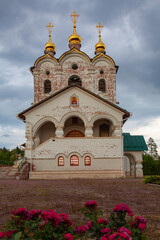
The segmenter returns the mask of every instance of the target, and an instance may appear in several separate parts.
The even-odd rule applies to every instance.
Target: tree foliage
[[[147,143],[148,150],[147,154],[148,154],[154,158],[156,161],[158,158],[157,144],[154,142],[154,139],[150,137]]]
[[[146,154],[144,155],[143,156],[143,174],[146,175],[159,175],[160,173],[160,156],[156,162],[155,159],[150,155]]]
[[[6,147],[2,148],[2,150],[0,152],[0,164],[11,165],[13,165],[15,160],[17,160],[19,155],[21,155],[23,158],[24,154],[24,150],[21,150],[18,146],[14,149],[10,150],[5,148]]]

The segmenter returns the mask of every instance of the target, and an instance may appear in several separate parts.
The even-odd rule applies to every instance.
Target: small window
[[[58,166],[64,166],[64,157],[62,156],[61,155],[58,159]]]
[[[50,71],[48,70],[46,70],[46,74],[49,75],[50,73]]]
[[[100,71],[100,74],[104,74],[104,70],[102,68]]]
[[[85,166],[90,166],[91,164],[91,157],[90,156],[86,156],[85,159]]]
[[[72,64],[72,68],[73,70],[77,70],[78,69],[78,65],[76,64]]]
[[[71,102],[72,105],[77,105],[77,98],[76,97],[72,97]]]
[[[50,93],[51,91],[51,81],[49,80],[45,80],[44,83],[44,93]]]
[[[70,165],[73,166],[78,166],[79,164],[79,159],[77,155],[72,155],[70,159]]]
[[[99,91],[102,92],[106,92],[106,87],[105,80],[104,79],[100,79],[99,82]]]

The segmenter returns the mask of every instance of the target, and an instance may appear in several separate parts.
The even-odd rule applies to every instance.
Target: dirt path
[[[97,180],[29,180],[25,181],[7,180],[0,180],[0,230],[3,230],[6,219],[12,210],[20,207],[24,207],[28,210],[35,209],[39,209],[46,210],[52,208],[58,213],[63,212],[67,213],[77,223],[82,216],[80,212],[81,207],[87,200],[96,200],[102,211],[108,216],[116,204],[121,203],[127,204],[133,211],[136,216],[141,215],[145,217],[148,222],[147,226],[148,228],[147,232],[151,240],[160,240],[160,186],[146,185],[142,183],[142,179],[108,179],[104,180],[101,179]]]

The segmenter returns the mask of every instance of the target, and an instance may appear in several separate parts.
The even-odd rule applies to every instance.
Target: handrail
[[[18,172],[20,172],[20,171],[26,162],[26,158],[27,159],[25,156],[19,164],[18,167]]]

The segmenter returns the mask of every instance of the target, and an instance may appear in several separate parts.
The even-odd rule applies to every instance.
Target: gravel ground
[[[4,224],[11,211],[20,207],[24,207],[28,210],[37,209],[47,210],[52,208],[58,213],[63,212],[67,213],[72,220],[77,223],[82,217],[80,210],[82,205],[89,200],[96,200],[100,208],[103,212],[108,217],[115,205],[119,203],[125,203],[131,208],[136,216],[141,215],[147,219],[147,233],[150,240],[160,240],[160,186],[154,185],[146,185],[142,183],[142,179],[104,179],[90,180],[85,179],[81,180],[26,180],[22,181],[14,180],[0,180],[0,231],[4,230]]]

